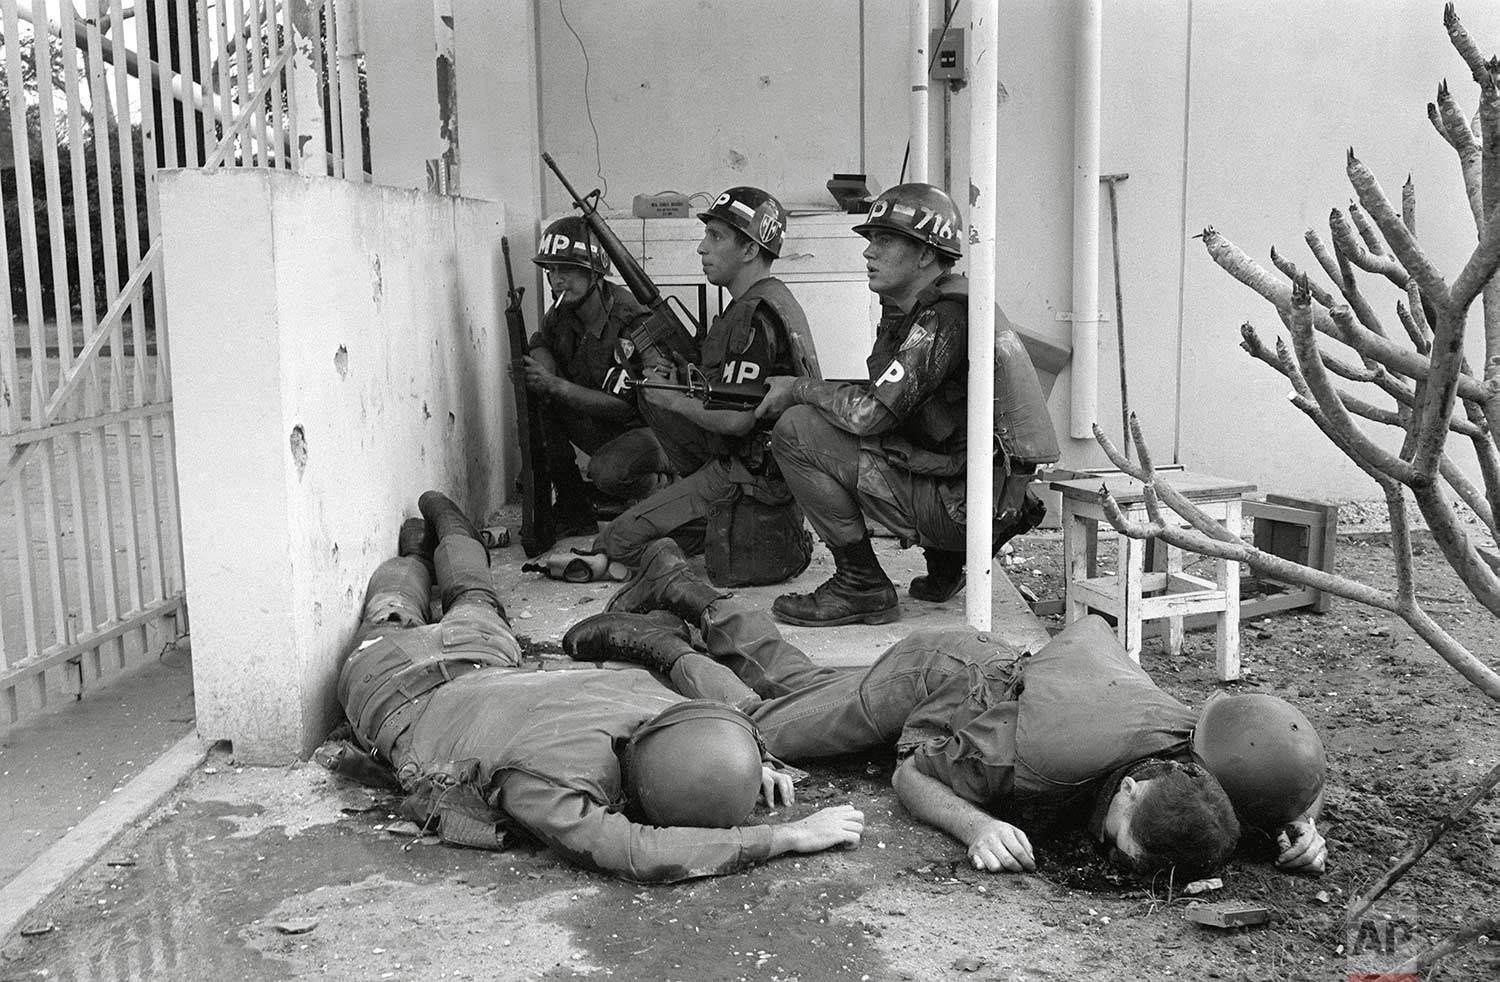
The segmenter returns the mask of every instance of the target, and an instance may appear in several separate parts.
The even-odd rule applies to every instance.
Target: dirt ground
[[[1495,908],[1500,869],[1500,800],[1483,802],[1377,907],[1389,952],[1344,934],[1343,906],[1474,785],[1500,754],[1496,710],[1391,617],[1337,600],[1327,614],[1286,613],[1244,626],[1244,678],[1234,690],[1272,692],[1294,700],[1321,729],[1329,757],[1329,798],[1322,824],[1330,846],[1330,869],[1319,879],[1283,875],[1248,854],[1235,857],[1210,899],[1264,904],[1275,912],[1269,925],[1224,931],[1186,923],[1180,885],[1124,883],[1074,834],[1042,840],[1036,876],[985,875],[968,868],[960,845],[910,820],[888,786],[893,760],[880,754],[811,767],[797,805],[756,820],[783,821],[829,803],[852,802],[867,814],[867,836],[859,850],[782,859],[738,875],[648,888],[577,870],[529,845],[494,854],[443,847],[395,820],[392,799],[337,781],[311,764],[284,770],[240,768],[220,753],[145,825],[120,842],[32,921],[33,933],[0,952],[0,979],[465,979],[818,980],[1335,979],[1388,966]],[[1429,543],[1417,558],[1421,592],[1445,627],[1491,658],[1496,623],[1469,600]],[[1170,659],[1148,640],[1142,662],[1163,687],[1196,706],[1214,691],[1212,632],[1191,632],[1183,655]],[[1042,598],[1059,596],[1057,533],[1020,539],[1009,575]],[[1340,540],[1339,569],[1373,584],[1386,584],[1388,559],[1379,536]],[[1500,939],[1449,959],[1434,978],[1473,980],[1500,975]]]

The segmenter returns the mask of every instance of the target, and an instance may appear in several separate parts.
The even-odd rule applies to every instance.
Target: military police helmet
[[[1193,735],[1193,752],[1224,788],[1243,822],[1271,832],[1304,814],[1323,788],[1325,765],[1323,748],[1316,730],[1301,712],[1282,699],[1266,694],[1255,693],[1218,697],[1203,709]]]
[[[583,217],[570,216],[559,219],[548,226],[539,241],[538,251],[532,262],[542,267],[561,266],[576,266],[600,275],[607,275],[610,270],[610,260]]]
[[[753,809],[761,786],[761,743],[748,716],[724,704],[709,700],[692,700],[674,704],[638,728],[629,741],[624,756],[629,795],[649,823],[664,827],[678,826],[730,828],[742,825]]]
[[[764,248],[773,256],[779,257],[787,221],[787,212],[776,198],[762,189],[746,186],[736,186],[722,192],[707,210],[699,213],[697,217],[706,223],[709,219],[718,219],[730,225]]]
[[[935,186],[921,183],[908,183],[895,186],[879,195],[872,204],[866,220],[852,230],[868,239],[873,231],[884,230],[899,234],[931,247],[941,254],[956,260],[962,257],[963,224],[958,208],[950,196]]]

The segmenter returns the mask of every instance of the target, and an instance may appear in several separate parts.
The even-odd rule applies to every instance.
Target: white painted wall
[[[1308,266],[1301,233],[1351,197],[1343,177],[1344,149],[1352,143],[1394,193],[1410,170],[1419,182],[1422,236],[1451,271],[1473,241],[1454,158],[1425,121],[1424,106],[1444,76],[1472,111],[1476,101],[1465,68],[1445,41],[1441,0],[1261,0],[1113,0],[1105,5],[1102,167],[1132,175],[1120,188],[1120,240],[1131,395],[1158,456],[1287,492],[1371,498],[1375,489],[1284,401],[1285,382],[1238,351],[1239,323],[1250,318],[1269,334],[1276,321],[1271,309],[1214,267],[1192,236],[1210,223],[1263,259],[1273,241]],[[713,190],[737,183],[761,183],[794,205],[829,203],[822,185],[834,170],[865,170],[886,187],[896,182],[906,137],[906,5],[845,0],[659,0],[647,5],[535,0],[542,142],[585,191],[608,179],[611,204],[624,209],[638,191]],[[1070,307],[1073,4],[1062,0],[1012,0],[1002,6],[998,297],[1013,321],[1044,330]],[[1115,437],[1120,429],[1111,259],[1106,210],[1101,264],[1100,423]],[[953,188],[967,188],[967,91],[952,94]],[[1459,11],[1486,51],[1500,50],[1500,7],[1470,3]],[[1091,442],[1066,440],[1065,464],[1098,465],[1105,461]],[[1058,432],[1066,435],[1070,378],[1065,371],[1050,399]],[[564,210],[560,189],[543,177],[544,214]],[[942,175],[942,135],[934,133],[930,174]],[[583,53],[560,9],[588,52],[588,100]],[[968,25],[962,4],[953,23]]]
[[[380,561],[394,554],[397,530],[424,489],[442,489],[478,518],[502,502],[508,476],[500,454],[502,335],[497,269],[503,207],[498,204],[256,170],[224,170],[213,173],[163,172],[159,179],[173,343],[171,351],[186,576],[191,588],[198,729],[205,738],[232,740],[239,760],[282,762],[310,753],[337,717],[334,683],[339,655],[358,621],[366,580]],[[300,426],[306,455],[293,449]]]

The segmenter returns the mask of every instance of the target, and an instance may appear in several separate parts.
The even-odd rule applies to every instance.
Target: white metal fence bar
[[[250,101],[242,104],[240,112],[205,162],[202,169],[211,170],[219,167],[233,150],[235,140],[245,133],[254,122],[258,131],[262,128],[257,119],[260,113],[258,103],[272,87],[273,80],[278,78],[292,51],[290,46],[281,52],[269,67],[268,73],[257,79]]]
[[[181,538],[177,531],[175,448],[155,173],[160,166],[261,166],[364,180],[361,91],[355,19],[348,1],[138,0],[129,27],[119,0],[36,0],[0,0],[4,61],[0,91],[8,105],[13,168],[0,166],[0,189],[13,223],[0,234],[0,494],[0,727],[157,652],[168,618],[184,626]]]

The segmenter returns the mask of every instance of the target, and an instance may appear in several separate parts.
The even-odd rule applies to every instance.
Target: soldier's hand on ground
[[[968,854],[975,868],[992,872],[1031,872],[1036,868],[1033,850],[1025,833],[1017,827],[1003,821],[995,820],[981,829],[977,837],[969,846]]]
[[[795,792],[792,778],[789,774],[763,764],[762,769],[762,793],[766,807],[774,807],[778,799],[782,805],[789,805],[795,802]]]
[[[863,813],[851,805],[840,805],[821,810],[786,827],[793,835],[790,852],[815,852],[838,846],[854,847],[859,845],[865,824]]]
[[[796,376],[772,376],[767,379],[768,391],[755,409],[756,418],[778,417],[788,408],[795,404],[792,395],[792,387],[797,380]]]
[[[1277,835],[1277,842],[1281,851],[1276,861],[1278,867],[1285,870],[1320,876],[1326,868],[1327,843],[1311,819],[1299,819],[1283,828]]]

